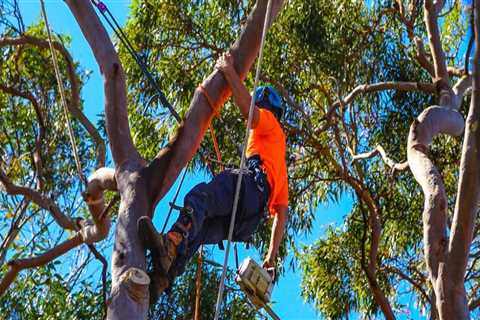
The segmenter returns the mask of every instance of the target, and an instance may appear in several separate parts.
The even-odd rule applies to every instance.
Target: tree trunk
[[[478,129],[480,117],[480,98],[478,88],[480,84],[478,38],[480,31],[478,17],[480,1],[475,0],[475,35],[476,47],[473,72],[473,93],[470,109],[466,122],[459,177],[458,191],[450,235],[447,235],[447,197],[441,175],[428,155],[428,147],[435,136],[442,133],[454,136],[459,135],[464,129],[464,120],[457,111],[468,82],[468,78],[462,78],[452,90],[448,84],[448,78],[441,80],[441,106],[433,106],[426,109],[412,124],[409,136],[407,150],[408,161],[414,177],[421,186],[425,197],[423,217],[424,229],[424,249],[427,267],[434,292],[436,312],[441,320],[455,320],[470,319],[464,280],[478,205],[480,192],[480,169],[478,164],[480,159],[480,133]],[[442,78],[443,62],[438,62],[434,58],[437,77]],[[428,23],[429,33],[436,33]],[[437,38],[430,43],[439,43],[438,33]],[[436,51],[441,50],[441,46],[436,46]]]
[[[148,277],[145,273],[145,254],[137,235],[137,219],[144,215],[152,215],[156,205],[166,193],[174,182],[180,171],[194,155],[214,114],[204,96],[196,92],[184,122],[177,134],[149,165],[145,165],[132,142],[127,116],[125,76],[116,52],[106,32],[95,13],[89,0],[66,0],[90,46],[99,65],[104,78],[106,125],[116,171],[115,177],[121,201],[116,229],[114,249],[112,257],[112,289],[108,312],[108,319],[145,319],[148,309]],[[259,49],[261,33],[266,11],[267,0],[258,0],[238,40],[231,49],[237,72],[244,78],[253,64]],[[227,83],[219,71],[215,71],[202,83],[217,107],[221,107],[230,94]],[[271,22],[282,7],[283,0],[274,0]]]

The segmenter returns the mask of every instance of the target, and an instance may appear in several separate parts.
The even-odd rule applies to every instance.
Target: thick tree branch
[[[72,12],[92,50],[104,78],[105,105],[106,123],[107,131],[114,161],[117,166],[129,160],[139,163],[141,159],[139,154],[133,143],[128,121],[126,89],[125,76],[117,53],[106,31],[95,12],[89,0],[66,0],[66,2]]]
[[[437,88],[434,84],[413,82],[379,82],[381,83],[367,84],[359,85],[352,90],[342,101],[338,100],[333,103],[323,118],[327,120],[331,118],[335,110],[342,105],[347,105],[351,103],[358,95],[366,93],[384,91],[388,90],[409,91],[418,91],[427,93],[431,94],[437,92]]]
[[[428,148],[433,138],[439,134],[447,134],[453,136],[458,136],[463,132],[464,124],[462,116],[452,108],[433,106],[423,111],[411,126],[407,146],[407,157],[411,171],[423,190],[425,200],[423,213],[424,247],[425,257],[431,283],[436,295],[436,306],[442,319],[442,310],[447,304],[451,306],[452,302],[444,302],[448,299],[446,291],[452,288],[442,288],[441,278],[444,277],[444,268],[447,255],[447,197],[441,174],[428,156]],[[444,319],[452,319],[456,317],[448,317]]]
[[[170,142],[167,147],[160,151],[155,160],[150,163],[147,169],[151,182],[150,188],[155,204],[164,196],[174,182],[180,171],[192,157],[198,148],[208,126],[215,113],[210,107],[204,95],[196,92],[192,101],[183,126],[179,129],[178,133]],[[245,78],[256,57],[258,52],[267,3],[265,0],[259,0],[248,17],[246,25],[237,41],[230,49],[235,61],[235,67],[241,78]],[[220,71],[216,70],[204,80],[203,85],[218,110],[231,94],[228,85]],[[282,7],[283,0],[274,0],[273,4],[270,25]]]
[[[407,169],[408,167],[408,161],[407,161],[400,163],[396,163],[395,161],[388,157],[383,147],[379,145],[373,150],[372,151],[356,155],[352,154],[352,163],[359,160],[371,158],[380,155],[383,160],[388,167],[391,168],[392,174],[396,171],[402,171]]]
[[[469,314],[464,283],[464,278],[468,262],[470,250],[480,198],[480,124],[480,51],[479,47],[480,43],[480,0],[475,0],[475,50],[473,68],[473,86],[471,103],[466,123],[460,167],[458,190],[452,224],[450,240],[448,248],[448,257],[446,271],[446,275],[442,280],[442,287],[447,290],[446,295],[452,296],[440,314],[457,315],[462,319],[468,318]]]
[[[46,264],[76,247],[82,243],[82,239],[80,235],[76,234],[73,238],[67,240],[58,246],[39,256],[33,258],[14,260],[9,262],[10,269],[9,270],[0,282],[0,296],[2,296],[11,284],[15,279],[19,272],[25,269],[41,266]]]
[[[43,254],[33,258],[14,260],[9,262],[10,269],[0,282],[0,296],[2,296],[15,279],[19,272],[25,269],[41,266],[46,264],[76,247],[84,243],[88,245],[89,248],[97,259],[102,263],[102,281],[104,289],[104,301],[106,296],[105,287],[106,289],[106,273],[107,263],[105,259],[96,249],[93,244],[106,238],[109,232],[111,223],[107,213],[116,201],[116,198],[112,199],[109,205],[104,209],[103,196],[93,201],[95,203],[89,203],[89,208],[92,215],[93,221],[87,220],[78,220],[74,226],[73,230],[77,231],[73,237]],[[99,187],[97,186],[90,189],[98,191],[98,193],[93,192],[90,194],[98,196],[103,191],[102,186],[106,188],[114,187],[113,181],[108,180],[109,172],[101,171],[88,180],[92,181],[96,181],[98,185],[104,184]]]
[[[438,277],[438,267],[441,260],[443,261],[446,250],[446,223],[447,203],[445,191],[442,178],[434,164],[428,157],[428,147],[435,136],[442,133],[454,136],[457,136],[463,132],[464,124],[462,116],[456,111],[437,106],[432,106],[423,111],[411,126],[408,140],[407,151],[407,157],[410,168],[415,178],[422,188],[425,199],[423,216],[424,230],[425,254],[430,277],[435,282]]]
[[[105,147],[103,140],[93,124],[88,119],[83,113],[80,108],[80,90],[78,78],[75,70],[75,66],[72,57],[66,48],[59,41],[54,41],[53,44],[54,48],[60,53],[66,63],[67,69],[67,73],[69,78],[71,89],[71,99],[67,106],[70,112],[82,125],[92,138],[95,144],[96,152],[97,168],[105,166],[105,158],[106,154]],[[15,38],[4,38],[0,39],[0,47],[7,46],[15,46],[32,45],[44,49],[49,49],[49,45],[48,41],[28,35],[22,35],[21,37]],[[29,97],[23,97],[27,99]]]
[[[362,202],[363,202],[369,207],[370,215],[367,216],[363,206],[360,203],[360,210],[362,214],[364,225],[363,233],[361,243],[361,264],[362,268],[365,273],[374,298],[382,311],[386,319],[391,320],[396,319],[388,300],[378,284],[376,275],[377,269],[376,262],[381,231],[381,227],[380,223],[373,199],[371,199],[368,193],[362,190],[358,187],[354,188],[358,198]],[[367,232],[369,226],[371,229],[371,241],[368,264],[366,257],[366,252]]]
[[[438,14],[443,6],[444,5],[443,1],[438,1],[428,0],[424,0],[424,19],[429,39],[429,43],[431,50],[433,59],[433,63],[435,71],[435,77],[438,79],[442,79],[445,83],[449,83],[449,78],[445,56],[444,49],[443,51],[440,33],[438,26]]]

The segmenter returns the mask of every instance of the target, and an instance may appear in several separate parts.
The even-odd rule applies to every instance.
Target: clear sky
[[[72,43],[69,49],[75,60],[79,61],[82,67],[92,72],[90,78],[85,85],[82,92],[86,115],[95,123],[98,115],[103,111],[103,85],[99,70],[92,53],[72,15],[62,0],[45,0],[51,26],[56,33],[69,34],[72,38]],[[300,295],[300,281],[301,274],[290,270],[280,281],[274,289],[272,300],[276,302],[273,308],[281,319],[300,320],[321,319],[315,312],[312,306],[304,303]],[[308,244],[321,237],[326,226],[330,224],[341,225],[343,218],[351,209],[351,202],[347,198],[338,205],[318,208],[317,215],[312,234],[303,236],[299,241]],[[40,17],[39,0],[20,0],[21,10],[27,25],[37,21]],[[104,1],[117,19],[123,24],[128,16],[130,0],[106,0]],[[167,210],[167,202],[173,198],[172,194],[176,187],[175,185],[162,202],[157,210],[155,225],[161,226]],[[184,194],[195,184],[208,179],[201,172],[190,175],[178,199],[183,199]],[[246,250],[240,244],[240,259],[250,255],[258,260],[261,258],[252,250]],[[214,248],[214,258],[222,264],[224,252]],[[421,319],[415,315],[399,316],[399,319]],[[230,257],[231,266],[233,267],[233,257]]]

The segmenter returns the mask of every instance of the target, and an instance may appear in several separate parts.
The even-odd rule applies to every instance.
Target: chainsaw
[[[270,302],[273,285],[273,279],[269,272],[257,264],[252,258],[248,257],[241,264],[237,272],[236,281],[239,285],[242,291],[245,293],[247,297],[257,310],[262,308],[275,320],[281,320],[273,311],[268,304]]]

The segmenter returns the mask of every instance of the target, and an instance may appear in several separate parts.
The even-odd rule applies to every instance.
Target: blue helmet
[[[282,120],[281,119],[284,113],[284,107],[280,96],[276,90],[272,86],[266,85],[268,86],[260,86],[256,88],[254,99],[255,99],[255,103],[258,107],[267,109],[273,112],[276,116],[278,120]]]

